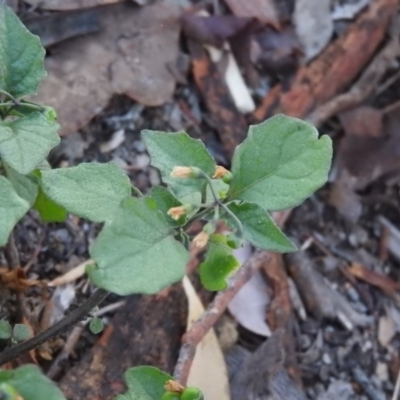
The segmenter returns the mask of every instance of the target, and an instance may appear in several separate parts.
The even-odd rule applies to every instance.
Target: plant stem
[[[143,197],[143,193],[137,188],[133,185],[131,185],[133,192],[140,197]]]
[[[221,316],[226,309],[229,303],[241,288],[253,275],[256,271],[271,260],[270,253],[265,252],[256,252],[235,274],[230,280],[227,289],[218,293],[211,304],[210,303],[203,315],[195,322],[182,338],[182,345],[174,373],[174,379],[186,387],[187,381],[196,350],[196,347]]]
[[[2,94],[11,99],[14,104],[18,104],[18,100],[15,98],[9,93],[5,91],[0,89],[0,94]]]
[[[0,107],[11,107],[20,106],[30,108],[35,110],[42,111],[43,109],[43,107],[39,105],[32,103],[22,102],[24,103],[15,102],[17,103],[11,102],[7,102],[5,103],[0,103]]]
[[[237,227],[236,237],[237,236],[240,238],[244,237],[243,236],[243,226],[241,222],[234,213],[230,210],[226,204],[222,203],[220,203],[220,205],[230,217],[234,220]]]
[[[98,289],[94,294],[76,309],[60,321],[41,333],[32,338],[13,347],[7,349],[0,353],[0,366],[16,358],[22,354],[34,349],[49,340],[64,332],[81,320],[106,298],[109,292],[103,289]]]

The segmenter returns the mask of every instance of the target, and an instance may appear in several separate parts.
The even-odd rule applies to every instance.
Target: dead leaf
[[[252,18],[243,18],[232,16],[202,16],[186,14],[182,18],[182,29],[188,37],[203,44],[209,44],[218,47],[222,47],[225,41],[234,36],[244,29],[252,22]]]
[[[394,296],[399,288],[399,286],[397,282],[383,275],[368,269],[360,264],[354,263],[347,269],[351,274],[359,279],[379,288],[389,295]]]
[[[109,4],[118,3],[124,0],[67,0],[69,1],[61,0],[26,0],[25,2],[31,5],[36,8],[39,8],[49,10],[55,10],[61,11],[74,10],[86,8],[90,8]]]
[[[34,286],[42,286],[43,282],[40,281],[27,279],[24,269],[20,267],[15,268],[10,270],[6,267],[0,267],[0,285],[4,288],[19,291],[23,291],[29,287]]]
[[[215,333],[212,328],[197,346],[196,351],[190,371],[188,379],[187,385],[197,387],[203,392],[205,398],[209,399],[230,400],[229,391],[229,385],[227,371],[225,361]],[[188,299],[189,307],[187,331],[191,327],[196,320],[202,316],[205,310],[189,279],[185,276],[183,280],[184,289]]]
[[[24,21],[25,25],[30,32],[39,36],[42,44],[45,47],[51,46],[62,41],[75,37],[97,32],[101,30],[101,26],[99,18],[99,12],[96,10],[85,10],[73,12],[52,13],[48,15],[35,17]]]
[[[78,130],[105,107],[114,94],[125,94],[140,103],[149,106],[158,106],[171,99],[175,86],[175,80],[167,65],[175,63],[178,56],[179,23],[180,9],[178,0],[171,0],[140,8],[127,4],[118,4],[104,8],[100,14],[100,20],[104,29],[100,33],[86,37],[81,37],[54,47],[52,56],[46,59],[46,68],[49,74],[40,87],[39,95],[34,98],[36,102],[47,104],[56,109],[61,127],[61,135]]]
[[[310,60],[320,53],[325,46],[329,43],[333,33],[333,23],[330,11],[330,0],[297,0],[295,4],[295,11],[293,17],[297,34],[303,46],[306,60]]]
[[[394,322],[390,315],[388,314],[389,315],[382,316],[380,317],[378,325],[378,340],[381,346],[386,347],[391,341],[395,335],[396,333],[396,327]]]
[[[279,14],[275,6],[275,2],[272,0],[225,0],[225,2],[234,14],[238,17],[248,17],[255,18],[264,23],[270,24],[272,26],[276,29],[280,28]]]

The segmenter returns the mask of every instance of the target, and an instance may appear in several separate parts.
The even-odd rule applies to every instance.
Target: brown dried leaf
[[[22,291],[29,287],[34,286],[39,286],[43,284],[41,281],[37,281],[31,280],[26,278],[26,275],[24,269],[20,267],[15,268],[11,270],[5,267],[0,267],[0,285],[5,288],[18,291]]]
[[[57,109],[62,135],[75,131],[82,127],[97,113],[103,109],[114,94],[125,94],[137,101],[148,106],[158,106],[171,99],[175,86],[175,80],[167,65],[175,63],[178,55],[179,23],[179,0],[171,0],[166,3],[154,4],[139,9],[128,4],[118,4],[105,8],[100,14],[101,25],[105,28],[98,34],[79,38],[54,48],[53,55],[46,60],[47,77],[42,84],[36,102],[48,104]]]

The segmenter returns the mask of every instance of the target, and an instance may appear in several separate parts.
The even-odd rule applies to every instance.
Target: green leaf
[[[130,198],[123,201],[115,213],[111,222],[107,222],[95,242],[90,252],[92,257],[97,264],[97,268],[88,271],[89,276],[96,285],[115,293],[122,295],[137,293],[153,294],[157,292],[163,288],[182,279],[188,259],[188,253],[182,244],[174,239],[174,231],[161,212],[157,210],[154,200],[147,198]]]
[[[0,7],[0,89],[6,91],[15,97],[19,97],[30,94],[35,94],[37,90],[38,85],[46,74],[44,67],[44,61],[45,51],[38,36],[31,34],[9,7],[2,5]]]
[[[283,233],[276,225],[271,217],[266,211],[256,204],[249,203],[237,204],[232,203],[228,205],[229,208],[242,223],[244,238],[256,247],[261,249],[278,252],[289,252],[297,250],[295,246]],[[238,227],[232,217],[227,214],[224,214],[224,218],[232,229],[236,229]]]
[[[248,136],[243,143],[236,148],[233,159],[232,169],[233,177],[229,195],[229,199],[238,199],[259,204],[263,208],[269,210],[282,210],[298,205],[326,182],[331,163],[332,153],[332,146],[331,139],[325,135],[318,139],[318,131],[309,123],[282,115],[277,115],[258,125],[250,126]]]
[[[104,327],[103,321],[99,318],[95,317],[91,319],[89,325],[89,329],[92,333],[96,335],[103,331]]]
[[[37,165],[43,161],[48,155],[51,149],[60,143],[60,139],[57,133],[59,126],[56,122],[49,121],[46,117],[39,112],[35,112],[26,117],[23,117],[13,121],[4,121],[0,122],[0,157],[14,169],[21,174],[25,175],[35,169]]]
[[[67,211],[61,206],[56,203],[47,196],[43,191],[41,187],[39,187],[38,195],[34,204],[33,207],[39,214],[42,220],[43,221],[48,223],[55,222],[64,222],[67,217]]]
[[[156,186],[152,188],[150,193],[150,197],[154,200],[157,206],[157,209],[161,211],[167,220],[170,224],[170,225],[175,227],[185,224],[186,218],[184,215],[177,220],[172,219],[167,213],[170,208],[175,207],[181,206],[182,204],[169,190],[160,186]]]
[[[172,378],[171,376],[156,368],[148,366],[142,366],[138,367],[129,368],[125,373],[125,380],[129,390],[124,394],[117,396],[115,400],[160,400],[165,391],[164,386],[166,382]]]
[[[17,341],[18,342],[24,341],[31,337],[32,335],[32,333],[29,327],[30,326],[28,326],[24,324],[16,324],[13,329],[13,339]]]
[[[0,339],[4,339],[2,340],[8,339],[11,337],[12,333],[12,328],[8,321],[4,320],[0,320]]]
[[[240,265],[237,259],[232,254],[232,248],[228,245],[226,236],[219,234],[210,235],[205,261],[200,264],[199,271],[201,281],[205,288],[211,291],[217,291],[224,290],[227,286],[227,280],[231,273],[239,267]]]
[[[12,183],[14,189],[20,197],[26,200],[31,207],[33,205],[37,196],[38,192],[38,187],[37,178],[31,174],[27,175],[23,175],[19,173],[10,167],[6,164],[4,164],[5,169],[8,180]]]
[[[4,176],[0,176],[0,246],[3,246],[7,243],[10,233],[16,224],[25,214],[29,210],[30,206],[28,202],[17,194],[12,185]]]
[[[163,181],[169,185],[180,201],[190,203],[194,202],[199,203],[201,199],[200,193],[204,191],[207,184],[205,179],[186,178],[186,179],[170,177],[173,168],[177,166],[190,167],[197,167],[210,176],[215,172],[215,161],[206,149],[203,143],[190,137],[185,132],[169,133],[160,132],[156,131],[144,130],[142,133],[142,137],[150,155],[152,165],[160,170]]]
[[[112,215],[118,207],[121,201],[131,195],[131,185],[128,176],[121,171],[115,164],[110,162],[105,164],[95,163],[83,163],[75,167],[42,171],[41,186],[45,194],[55,202],[63,207],[68,211],[80,217],[88,219],[95,222],[103,222],[111,219]]]
[[[16,390],[21,397],[25,400],[42,400],[46,399],[57,400],[66,400],[66,399],[58,387],[52,381],[42,374],[38,367],[31,365],[24,365],[14,370],[1,371],[0,378],[0,383],[6,383]]]

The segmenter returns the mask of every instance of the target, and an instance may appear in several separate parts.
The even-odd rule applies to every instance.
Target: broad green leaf
[[[48,223],[55,222],[64,222],[67,217],[67,211],[61,206],[56,203],[47,196],[43,191],[41,187],[39,187],[38,194],[35,202],[33,207],[39,214],[42,220],[43,221]]]
[[[172,378],[171,376],[156,368],[148,366],[142,366],[138,367],[129,368],[125,373],[125,379],[128,389],[128,391],[124,394],[118,395],[114,400],[160,400],[165,391],[164,386],[166,382]]]
[[[4,320],[0,320],[0,339],[4,339],[2,340],[8,339],[11,337],[12,333],[12,328],[8,321]]]
[[[188,259],[188,253],[182,244],[174,239],[174,231],[161,212],[157,210],[156,203],[150,198],[130,198],[123,201],[115,213],[111,222],[107,222],[95,242],[90,252],[92,257],[97,264],[97,268],[88,270],[89,276],[96,285],[115,293],[122,295],[137,293],[153,294],[157,292],[163,288],[182,279]]]
[[[38,85],[46,74],[44,68],[44,61],[45,51],[41,44],[39,37],[30,33],[10,8],[4,5],[0,5],[0,89],[6,91],[17,98],[26,95],[36,93]]]
[[[23,324],[16,324],[13,329],[13,339],[14,339],[18,342],[24,341],[31,337],[32,335],[31,329],[27,325]]]
[[[190,137],[185,132],[169,133],[160,132],[156,131],[144,130],[141,135],[151,158],[151,164],[160,170],[163,181],[170,186],[173,191],[182,202],[194,202],[198,203],[202,200],[200,194],[205,188],[207,183],[205,179],[181,178],[174,178],[170,176],[173,168],[177,166],[190,167],[197,167],[210,176],[215,172],[215,161],[206,149],[203,143]]]
[[[94,334],[98,334],[103,331],[104,327],[103,321],[99,318],[95,317],[91,319],[89,325],[89,330]]]
[[[309,123],[282,115],[277,115],[258,125],[250,126],[248,136],[243,143],[236,148],[233,159],[232,169],[233,177],[229,195],[229,199],[238,199],[259,204],[263,208],[269,210],[282,210],[298,205],[326,182],[331,163],[332,153],[332,146],[331,139],[325,135],[318,139],[318,131]]]
[[[41,186],[45,194],[52,200],[63,207],[68,211],[80,217],[88,219],[95,222],[102,222],[110,220],[113,214],[118,207],[121,201],[131,195],[131,186],[129,178],[113,163],[99,164],[101,163],[83,163],[75,167],[50,170],[43,170],[41,174]]]
[[[46,117],[39,112],[36,112],[26,117],[20,118],[14,121],[4,121],[0,122],[0,157],[14,169],[21,174],[25,175],[29,173],[48,156],[50,150],[60,143],[60,139],[57,133],[59,126],[56,122],[49,121]]]
[[[4,383],[9,385],[16,390],[19,395],[25,400],[42,400],[46,399],[57,400],[66,400],[66,399],[59,388],[39,370],[39,368],[33,365],[24,365],[14,370],[1,371],[0,376],[0,383]]]
[[[3,246],[7,243],[10,233],[16,224],[30,208],[29,202],[19,196],[18,196],[11,183],[4,177],[0,175],[0,246]]]
[[[38,187],[37,178],[31,174],[27,175],[23,175],[14,170],[6,164],[4,166],[8,180],[11,182],[15,190],[19,196],[27,201],[31,207],[34,203],[38,193]]]
[[[157,187],[153,187],[150,193],[150,197],[154,200],[157,206],[158,210],[160,210],[163,214],[169,223],[173,226],[179,226],[185,223],[187,217],[183,216],[176,220],[172,219],[167,213],[170,208],[175,207],[181,206],[182,204],[169,190],[165,188],[160,186],[155,186]]]
[[[227,240],[225,236],[220,234],[213,234],[210,238],[205,259],[199,266],[199,272],[201,281],[205,288],[211,291],[217,291],[224,290],[227,286],[227,280],[233,271],[237,269],[240,265],[237,259],[232,254],[232,248],[227,244]]]
[[[228,207],[242,223],[243,231],[243,237],[256,247],[265,250],[280,252],[289,252],[297,250],[295,246],[283,233],[276,225],[271,217],[266,211],[256,204],[249,203],[237,204],[232,203]],[[224,217],[232,229],[236,230],[237,226],[231,216],[224,214]]]

